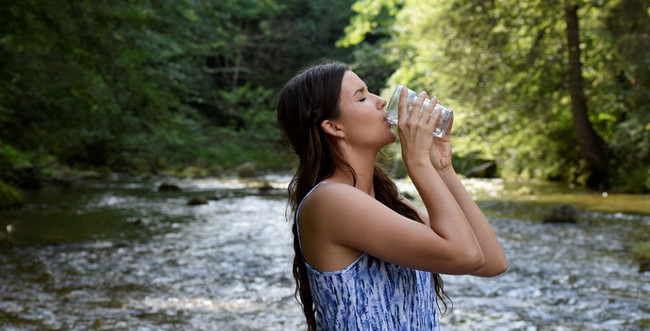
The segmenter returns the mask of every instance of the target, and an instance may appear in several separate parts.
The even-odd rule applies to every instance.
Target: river
[[[276,190],[260,191],[250,182],[233,179],[145,179],[114,177],[106,180],[81,182],[69,187],[49,187],[27,194],[28,204],[17,210],[0,212],[0,324],[4,330],[304,330],[300,309],[293,296],[293,280],[290,273],[292,251],[284,188],[289,178],[283,175],[270,175],[265,178]],[[444,276],[445,287],[454,304],[453,312],[440,320],[444,330],[644,330],[650,327],[650,273],[640,273],[629,251],[630,243],[637,239],[647,240],[650,229],[650,214],[642,212],[650,205],[650,196],[624,196],[596,193],[549,183],[510,183],[499,180],[466,180],[466,184],[487,215],[501,241],[509,259],[509,271],[497,277]],[[555,202],[571,202],[579,207],[578,224],[549,224],[541,222],[541,217]],[[182,192],[157,192],[159,184],[170,181],[181,187]],[[200,195],[213,198],[206,205],[187,206],[188,199]],[[534,194],[516,194],[522,186],[528,187]],[[403,191],[414,190],[408,183],[398,182]]]

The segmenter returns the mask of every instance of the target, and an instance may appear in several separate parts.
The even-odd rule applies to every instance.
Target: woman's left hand
[[[430,156],[431,162],[436,170],[440,171],[446,169],[452,165],[452,150],[450,140],[450,135],[453,125],[454,117],[453,119],[453,115],[447,131],[445,135],[441,138],[434,137],[431,151]]]

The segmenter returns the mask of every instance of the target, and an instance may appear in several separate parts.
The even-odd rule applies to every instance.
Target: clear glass
[[[397,124],[398,116],[398,110],[399,98],[402,88],[407,88],[407,110],[410,114],[413,102],[418,98],[418,94],[412,90],[404,86],[398,84],[391,96],[386,108],[389,121],[393,124]],[[433,135],[439,138],[444,137],[450,125],[453,114],[452,110],[437,103],[434,108],[434,112],[441,112],[439,120],[434,129]],[[423,103],[420,112],[432,101],[426,98]]]

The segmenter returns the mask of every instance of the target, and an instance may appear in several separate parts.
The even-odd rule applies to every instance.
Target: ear
[[[344,138],[345,136],[343,129],[342,131],[342,126],[338,123],[334,121],[330,120],[323,120],[325,121],[321,122],[321,127],[325,133],[329,134],[335,137]]]

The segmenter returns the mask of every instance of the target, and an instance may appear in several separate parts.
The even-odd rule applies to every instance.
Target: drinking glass
[[[403,88],[407,88],[407,110],[410,114],[413,102],[417,99],[418,94],[412,90],[404,86],[398,84],[393,92],[389,101],[386,107],[389,121],[393,124],[397,124],[399,97]],[[433,135],[439,138],[444,137],[450,125],[453,115],[453,111],[450,109],[437,103],[434,108],[434,112],[441,112],[438,122],[434,128]],[[431,101],[430,99],[426,98],[423,103],[420,109],[420,114]]]

